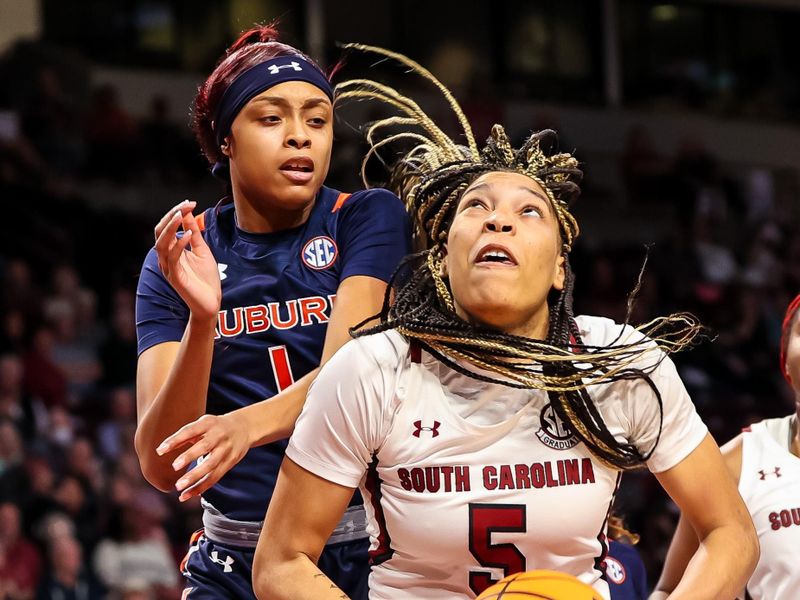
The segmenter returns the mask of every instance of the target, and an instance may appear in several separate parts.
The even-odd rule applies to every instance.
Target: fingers
[[[163,273],[169,280],[174,266],[177,265],[183,253],[187,248],[193,239],[192,231],[191,230],[185,231],[181,237],[176,239],[169,249],[166,256],[167,266],[168,271]],[[175,285],[173,281],[169,281]]]
[[[182,502],[201,494],[210,488],[227,472],[227,468],[222,463],[222,459],[216,457],[225,453],[216,452],[210,452],[202,462],[183,475],[175,484],[176,489],[180,494],[178,499]]]
[[[206,243],[203,237],[197,220],[193,214],[190,212],[183,216],[182,223],[184,231],[192,234],[191,251],[196,254],[201,254],[206,251],[209,251]]]
[[[178,228],[181,223],[180,211],[176,211],[171,219],[163,229],[156,242],[155,247],[159,266],[163,274],[169,279],[172,268],[180,257],[181,253],[189,243],[191,236],[188,239],[186,235],[179,239],[177,235]]]
[[[212,442],[208,437],[201,437],[194,442],[187,450],[182,453],[173,461],[172,466],[175,471],[179,471],[206,454],[210,453],[216,446],[216,442]]]
[[[175,471],[180,471],[196,460],[196,465],[181,475],[175,486],[180,495],[180,500],[184,501],[201,494],[218,482],[232,466],[236,464],[247,451],[245,438],[238,436],[235,426],[232,427],[229,415],[220,416],[204,415],[194,422],[186,425],[164,440],[155,451],[162,456],[189,445],[187,449],[174,459],[172,466]]]
[[[184,502],[196,496],[200,495],[212,487],[216,483],[219,478],[212,478],[210,474],[204,477],[196,484],[180,493],[179,498],[179,502]]]
[[[164,215],[154,229],[154,236],[157,241],[164,230],[172,221],[176,213],[179,212],[183,215],[191,212],[195,208],[197,203],[194,201],[184,200],[172,208]]]
[[[157,253],[158,263],[163,274],[168,277],[170,270],[170,253],[174,248],[177,242],[177,231],[185,214],[191,214],[191,211],[197,206],[195,201],[184,200],[176,206],[161,219],[154,229],[155,239],[155,248]],[[185,240],[182,249],[189,243],[189,240]],[[177,258],[181,255],[177,253]]]
[[[207,420],[203,420],[201,416],[201,418],[180,428],[180,429],[168,437],[157,447],[156,452],[159,456],[163,456],[188,444],[196,442],[201,436],[205,434],[208,428]]]

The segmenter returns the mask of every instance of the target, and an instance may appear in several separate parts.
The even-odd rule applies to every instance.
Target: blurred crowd
[[[152,217],[119,212],[114,206],[90,208],[80,193],[82,183],[99,178],[134,188],[143,177],[173,183],[209,176],[187,129],[172,123],[166,100],[155,97],[150,117],[140,121],[125,113],[113,88],[105,85],[83,95],[68,92],[58,71],[42,66],[17,93],[0,95],[0,198],[4,214],[0,256],[0,599],[180,598],[179,565],[190,535],[200,524],[200,504],[156,492],[142,478],[132,443],[136,419],[135,376],[136,363],[135,304],[136,273],[152,241]],[[576,313],[596,314],[636,324],[672,311],[693,311],[707,327],[706,341],[676,359],[683,378],[704,419],[720,444],[753,420],[789,413],[793,404],[777,367],[781,321],[787,303],[800,289],[800,236],[798,232],[798,174],[764,167],[721,164],[700,141],[687,139],[673,156],[660,155],[644,125],[630,130],[626,147],[616,161],[625,196],[608,203],[617,210],[614,243],[580,242],[571,258],[577,275]],[[651,475],[636,473],[625,476],[617,507],[631,529],[641,534],[640,550],[653,578],[658,573],[677,514]],[[651,209],[665,219],[662,236],[650,250],[646,268],[641,271],[646,250],[625,230],[625,208]],[[338,137],[330,184],[348,189],[352,186],[360,147],[348,132]],[[584,202],[609,200],[587,179]],[[501,112],[496,101],[490,108],[468,107],[471,112]],[[629,306],[629,294],[641,277],[641,289]],[[0,73],[14,73],[7,60]]]

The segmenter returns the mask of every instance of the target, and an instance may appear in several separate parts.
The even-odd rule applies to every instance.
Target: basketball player
[[[724,446],[722,450],[726,466],[738,484],[739,490],[752,517],[760,543],[761,553],[756,569],[738,597],[759,600],[787,600],[797,598],[800,591],[800,477],[800,343],[799,295],[787,308],[782,328],[780,368],[795,394],[795,412],[783,418],[769,419],[753,424]],[[669,551],[662,575],[652,598],[662,598],[673,589],[697,545],[696,537],[682,515]]]
[[[333,90],[322,70],[299,51],[277,41],[275,29],[260,27],[245,33],[231,48],[200,89],[195,102],[194,125],[201,147],[214,166],[213,171],[230,185],[231,195],[214,208],[195,216],[195,203],[183,202],[156,227],[156,244],[145,259],[137,294],[138,362],[138,425],[135,443],[144,475],[163,492],[177,487],[183,499],[203,492],[204,533],[195,537],[183,568],[187,581],[184,598],[252,598],[251,567],[253,553],[289,435],[319,364],[329,358],[349,337],[348,328],[379,312],[389,278],[408,249],[408,216],[397,196],[380,189],[346,195],[324,186],[332,148]],[[332,533],[320,563],[327,574],[356,597],[366,597],[368,540],[364,528],[365,516],[359,498]],[[187,468],[203,456],[204,460],[187,472]],[[179,434],[161,442],[182,427]]]
[[[634,546],[639,542],[639,536],[627,530],[622,518],[612,513],[609,518],[607,527],[608,553],[604,561],[606,579],[609,586],[611,600],[645,600],[648,594],[647,577],[644,564]]]
[[[571,315],[572,279],[568,257],[579,228],[567,205],[578,193],[579,168],[574,156],[552,153],[554,131],[535,132],[519,150],[513,149],[502,127],[497,126],[481,152],[459,107],[444,91],[463,126],[464,146],[450,140],[412,100],[375,81],[341,83],[340,98],[378,98],[399,109],[400,115],[374,123],[367,135],[374,149],[385,140],[413,140],[415,145],[392,173],[428,247],[394,283],[394,297],[382,313],[382,323],[344,346],[320,371],[293,433],[259,541],[254,564],[254,587],[259,598],[320,600],[347,597],[314,565],[355,487],[364,493],[371,543],[370,599],[471,599],[507,573],[548,568],[573,575],[610,597],[603,571],[606,522],[621,471],[645,464],[683,509],[700,535],[703,543],[674,598],[723,598],[748,578],[757,556],[757,541],[742,501],[724,470],[719,450],[698,416],[667,354],[690,343],[698,328],[688,316],[665,317],[637,330],[599,317]],[[370,50],[398,59],[443,89],[442,85],[412,60],[378,49]]]

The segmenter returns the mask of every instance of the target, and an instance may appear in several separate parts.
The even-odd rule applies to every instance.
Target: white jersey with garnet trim
[[[782,600],[797,599],[800,588],[800,459],[789,451],[793,433],[795,415],[782,418],[766,420],[753,425],[742,434],[742,469],[740,475],[739,490],[753,519],[761,547],[760,559],[746,589],[748,597],[758,600]]]
[[[618,480],[618,472],[603,466],[556,416],[545,393],[483,383],[455,372],[392,331],[351,341],[327,363],[314,384],[287,450],[287,456],[302,467],[326,479],[350,487],[360,486],[365,497],[374,566],[370,580],[370,599],[470,599],[507,573],[533,569],[552,569],[576,575],[608,598],[609,592],[600,567],[606,550],[605,524]],[[671,361],[665,358],[652,376],[664,400],[663,433],[647,467],[656,472],[672,468],[698,445],[708,431],[697,415]],[[648,452],[657,438],[659,426],[658,402],[644,382],[626,381],[596,387],[590,392],[613,434]],[[622,344],[641,334],[600,317],[577,318],[585,344],[601,346],[616,340]],[[655,349],[649,360],[661,358]]]

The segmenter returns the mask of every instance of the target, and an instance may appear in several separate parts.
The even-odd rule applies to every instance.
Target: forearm
[[[163,491],[170,489],[181,473],[174,470],[171,465],[178,452],[171,452],[162,456],[156,455],[156,449],[164,439],[183,426],[205,414],[214,340],[214,321],[204,320],[189,320],[176,356],[160,388],[152,393],[139,389],[138,394],[152,395],[153,399],[144,411],[140,411],[135,440],[136,449],[143,473],[150,483]]]
[[[284,562],[274,562],[270,561],[254,564],[253,579],[254,590],[257,598],[275,600],[347,600],[348,596],[331,581],[312,561],[308,556],[302,554],[295,558]]]
[[[741,525],[733,524],[713,530],[705,539],[701,541],[697,550],[687,566],[683,576],[675,589],[668,597],[672,600],[678,600],[683,598],[700,599],[734,598],[742,590],[750,576],[758,560],[759,551],[757,539],[751,523]]]
[[[238,416],[243,424],[247,425],[249,446],[253,447],[288,438],[292,433],[296,421],[302,410],[309,387],[319,372],[318,368],[308,373],[285,390],[273,397],[237,410]]]
[[[681,515],[667,554],[659,580],[655,587],[654,593],[650,596],[650,600],[662,600],[678,586],[690,561],[697,552],[699,543],[694,529],[685,516]]]

